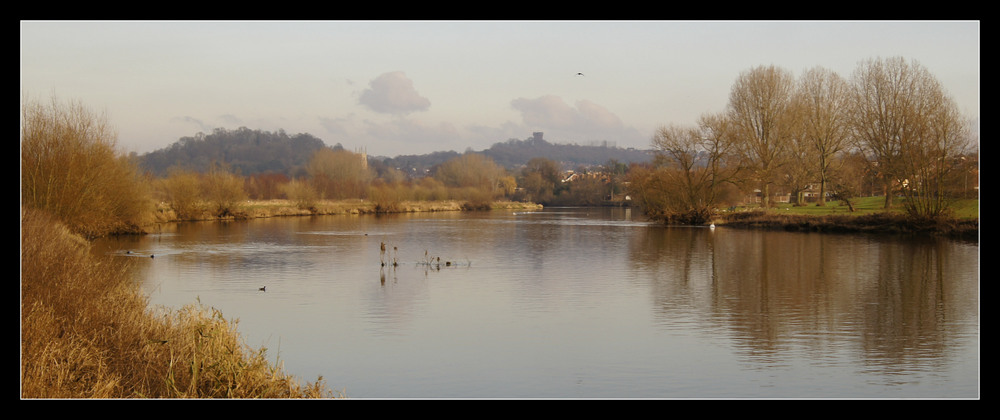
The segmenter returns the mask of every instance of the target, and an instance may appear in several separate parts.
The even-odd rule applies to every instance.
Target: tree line
[[[614,160],[627,163],[643,163],[651,161],[651,156],[644,150],[627,149],[616,147],[612,147],[606,144],[596,145],[556,144],[545,140],[542,133],[536,133],[533,137],[522,140],[510,139],[505,142],[498,142],[482,152],[502,166],[509,168],[518,168],[523,166],[529,161],[536,158],[544,158],[569,165],[571,169],[578,166],[594,167],[604,165],[610,160]]]
[[[240,127],[236,129],[217,128],[209,132],[183,137],[166,148],[134,156],[142,168],[157,176],[166,176],[171,169],[178,166],[204,173],[216,162],[224,162],[237,172],[248,175],[263,173],[280,173],[292,178],[305,175],[306,165],[313,153],[325,146],[324,141],[307,133],[288,134],[282,130],[274,132]],[[541,138],[541,133],[523,140],[515,139],[494,143],[491,147],[479,152],[507,169],[517,169],[533,158],[544,157],[569,167],[601,165],[610,159],[626,162],[647,162],[652,159],[648,151],[610,147],[606,145],[594,146],[551,143]],[[427,175],[430,169],[462,154],[455,151],[438,151],[422,155],[401,155],[393,157],[368,157],[372,164],[398,168],[413,178]],[[344,148],[339,143],[332,147],[337,149]]]
[[[571,190],[561,183],[561,164],[545,158],[537,158],[523,168],[507,169],[482,153],[449,154],[446,160],[429,168],[425,176],[416,177],[376,159],[370,159],[363,153],[351,152],[338,145],[330,147],[310,135],[288,136],[282,132],[268,133],[242,128],[234,131],[216,130],[212,134],[185,138],[164,151],[142,158],[119,151],[116,132],[106,114],[96,113],[78,101],[63,102],[54,97],[47,102],[26,97],[22,99],[21,168],[21,206],[45,211],[80,235],[89,238],[121,233],[140,232],[154,221],[203,219],[210,217],[239,217],[247,200],[287,199],[302,209],[315,210],[320,200],[360,199],[375,202],[377,211],[396,212],[404,201],[462,201],[467,208],[485,208],[496,200],[553,201],[557,195],[572,197]],[[274,160],[289,159],[291,149],[299,147],[309,154],[289,160],[294,170],[243,173],[248,167],[251,145],[274,151]],[[602,190],[588,194],[583,182],[572,192],[594,204]],[[173,162],[164,168],[148,162]]]
[[[288,199],[303,208],[313,208],[319,200],[365,199],[376,202],[379,210],[392,211],[406,200],[462,200],[475,209],[501,199],[563,205],[595,205],[628,197],[652,218],[687,223],[705,223],[718,208],[732,206],[758,194],[763,208],[768,208],[776,190],[798,196],[812,183],[821,186],[817,205],[824,205],[828,197],[850,203],[851,198],[880,189],[888,209],[899,196],[906,213],[922,219],[947,215],[950,202],[968,190],[968,175],[978,169],[978,140],[968,118],[963,117],[941,84],[919,63],[898,58],[863,60],[849,79],[822,68],[808,69],[799,76],[775,66],[759,66],[741,73],[731,88],[728,107],[720,112],[704,113],[693,126],[664,125],[650,139],[655,155],[649,162],[608,159],[601,165],[578,165],[572,182],[565,182],[564,162],[538,156],[517,167],[504,167],[484,152],[447,153],[418,177],[389,160],[372,159],[338,145],[330,147],[311,135],[262,132],[243,128],[184,138],[163,152],[141,157],[119,153],[116,134],[109,120],[78,102],[23,100],[21,154],[22,206],[44,209],[86,237],[139,230],[167,205],[179,219],[235,215],[246,200]],[[554,146],[537,138],[493,146],[497,153],[523,143],[548,150]],[[259,159],[260,150],[269,151],[271,160]]]
[[[760,66],[741,72],[731,89],[727,108],[720,112],[703,114],[693,126],[665,125],[656,131],[651,141],[656,153],[655,163],[630,170],[630,192],[654,218],[691,223],[705,223],[715,210],[758,191],[762,208],[770,208],[776,189],[797,196],[811,184],[819,184],[818,206],[826,205],[827,196],[846,201],[877,184],[884,195],[887,209],[898,195],[908,215],[926,220],[948,215],[949,204],[968,189],[960,182],[978,162],[978,139],[971,120],[963,116],[940,82],[920,63],[897,57],[863,60],[848,79],[822,67],[810,68],[797,77],[792,72],[775,66]]]
[[[298,163],[294,171],[268,171],[241,175],[243,167],[225,159],[226,151],[262,141],[276,143],[289,138],[282,133],[263,133],[242,128],[233,132],[220,129],[210,134],[183,139],[167,149],[168,155],[181,156],[200,150],[221,160],[208,161],[203,158],[197,164],[181,160],[165,169],[165,176],[153,176],[154,194],[159,202],[168,203],[176,218],[187,219],[238,214],[239,203],[248,199],[259,200],[285,199],[293,201],[299,208],[315,210],[320,200],[364,199],[375,202],[377,211],[395,212],[403,201],[462,200],[468,208],[484,208],[496,200],[528,201],[542,204],[595,205],[614,193],[622,194],[623,186],[621,182],[609,191],[607,177],[590,176],[571,183],[563,182],[565,162],[543,157],[528,158],[514,151],[531,145],[530,150],[545,149],[576,162],[582,155],[596,162],[599,148],[607,157],[610,149],[625,153],[625,149],[553,145],[537,137],[523,141],[511,140],[481,152],[439,152],[421,156],[402,156],[380,159],[345,150],[340,144],[330,147],[320,144]],[[577,164],[576,173],[593,175],[609,165]],[[640,161],[650,159],[644,152],[629,151],[624,157]],[[164,154],[157,154],[154,160],[150,155],[142,157],[143,167],[155,162]],[[496,161],[496,155],[507,156],[508,167]],[[614,159],[607,159],[621,169],[627,166]],[[244,138],[234,141],[232,136],[241,134]],[[527,163],[518,164],[519,159],[528,159]],[[247,136],[257,141],[247,141]]]

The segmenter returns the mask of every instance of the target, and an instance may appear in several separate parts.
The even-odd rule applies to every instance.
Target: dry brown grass
[[[302,208],[295,200],[273,199],[271,200],[251,200],[241,206],[244,217],[250,219],[259,218],[294,216],[330,215],[393,213],[437,212],[452,211],[499,209],[539,209],[543,207],[537,204],[512,201],[494,201],[483,206],[475,208],[470,207],[467,201],[457,200],[439,200],[433,201],[411,200],[392,201],[390,206],[383,202],[377,202],[373,200],[352,199],[338,200],[318,200],[312,203],[309,208]],[[218,220],[223,219],[206,211],[194,217],[182,218],[165,203],[157,208],[157,222],[164,223],[186,220]]]
[[[42,212],[22,209],[21,223],[21,398],[317,398],[334,396],[320,379],[304,386],[265,359],[266,349],[252,349],[242,342],[235,323],[226,320],[218,311],[193,304],[178,311],[152,312],[129,273],[128,259],[104,259],[91,255],[88,243]]]

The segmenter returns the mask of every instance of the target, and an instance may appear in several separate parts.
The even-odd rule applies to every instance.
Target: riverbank
[[[21,209],[21,344],[20,397],[29,399],[130,398],[331,398],[343,395],[328,388],[321,376],[314,382],[304,382],[287,373],[264,348],[256,349],[247,345],[237,330],[237,321],[225,319],[218,310],[193,303],[176,311],[151,308],[148,299],[140,290],[131,266],[135,259],[97,259],[91,253],[89,242],[71,232],[60,222],[39,211]]]
[[[277,199],[275,200],[252,200],[240,205],[235,211],[219,216],[206,211],[197,216],[182,219],[165,203],[158,204],[156,214],[156,223],[163,223],[189,221],[232,220],[289,216],[338,215],[357,214],[381,214],[427,212],[482,210],[497,209],[524,210],[535,210],[543,208],[539,204],[508,201],[498,201],[489,203],[477,204],[456,200],[426,201],[402,201],[389,206],[368,200],[355,199],[345,200],[321,200],[308,207],[303,207],[290,200]]]
[[[968,240],[979,240],[979,218],[969,219],[946,218],[930,221],[916,221],[900,213],[885,212],[856,215],[821,215],[783,214],[777,211],[744,211],[725,214],[715,221],[716,225],[744,228],[756,228],[777,230],[809,232],[846,233],[915,234],[942,236]]]
[[[969,240],[979,240],[979,217],[945,218],[933,221],[914,221],[901,213],[870,210],[853,213],[836,206],[831,206],[822,211],[834,213],[818,214],[787,212],[792,208],[781,208],[770,211],[750,210],[725,213],[714,220],[714,224],[733,227],[810,232],[846,233],[921,234],[944,236]],[[369,200],[356,199],[342,200],[321,200],[306,209],[290,200],[276,199],[272,200],[252,200],[240,205],[237,210],[222,216],[204,212],[198,216],[182,219],[164,202],[157,206],[156,223],[165,223],[189,221],[236,220],[273,217],[326,215],[373,214],[485,210],[538,210],[543,208],[541,204],[507,201],[475,204],[458,200],[420,201],[402,201],[389,206]],[[815,210],[807,207],[806,211]]]

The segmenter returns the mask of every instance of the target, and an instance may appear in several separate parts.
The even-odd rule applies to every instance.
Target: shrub
[[[247,200],[247,196],[244,190],[245,181],[240,177],[232,173],[225,167],[221,165],[214,165],[210,172],[203,177],[204,183],[202,189],[214,215],[218,217],[235,216],[241,216],[240,206]]]
[[[54,99],[47,105],[27,99],[22,101],[21,142],[21,202],[23,206],[44,210],[65,223],[74,232],[91,238],[114,233],[136,232],[152,220],[153,208],[151,189],[135,163],[116,150],[117,135],[105,115],[96,114],[78,102],[62,103]]]
[[[282,186],[282,190],[288,199],[295,203],[298,208],[315,212],[317,202],[319,199],[319,194],[308,182],[301,180],[293,180]]]
[[[177,218],[183,220],[194,219],[201,215],[205,210],[202,200],[201,183],[199,174],[189,171],[174,169],[164,181],[164,187],[166,191],[167,198],[170,203],[171,208],[175,211]]]
[[[405,199],[407,194],[406,188],[401,184],[386,184],[379,181],[370,186],[367,193],[369,200],[375,204],[375,211],[378,213],[389,213],[402,211],[402,203]]]

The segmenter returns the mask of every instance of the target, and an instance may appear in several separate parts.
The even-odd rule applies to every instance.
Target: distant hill
[[[490,148],[481,152],[502,166],[509,168],[515,168],[525,164],[532,158],[541,157],[561,163],[564,169],[573,169],[580,166],[586,167],[603,165],[612,159],[624,164],[635,163],[644,163],[652,160],[652,155],[647,151],[612,147],[605,144],[594,146],[584,146],[568,144],[554,144],[543,140],[540,132],[533,137],[525,140],[512,139],[502,143],[496,143]]]
[[[305,175],[305,166],[315,151],[328,146],[320,139],[309,134],[288,135],[284,131],[270,132],[242,127],[234,130],[218,129],[209,134],[199,133],[192,137],[184,137],[166,148],[139,156],[140,165],[155,176],[166,176],[170,168],[177,167],[202,172],[207,171],[213,163],[225,163],[243,176],[267,172],[281,173],[291,177]],[[479,152],[507,169],[517,169],[533,158],[543,157],[560,163],[564,169],[602,165],[611,160],[626,164],[649,162],[652,158],[648,151],[610,147],[606,145],[588,146],[549,143],[537,132],[534,137],[523,140],[511,139],[505,142],[498,142],[488,149]],[[394,157],[369,157],[369,161],[377,161],[376,167],[382,166],[397,168],[413,176],[423,176],[436,166],[460,155],[454,151],[440,151],[422,155],[402,155]],[[339,143],[332,148],[343,148]]]
[[[160,177],[165,176],[170,168],[177,167],[204,173],[214,163],[226,163],[232,169],[243,175],[270,172],[282,173],[290,177],[298,176],[304,174],[305,166],[315,151],[327,146],[323,141],[309,134],[287,135],[284,131],[270,132],[250,129],[242,127],[235,130],[217,129],[209,134],[199,133],[193,137],[183,137],[169,147],[139,156],[140,165],[149,172]]]
[[[604,165],[611,159],[624,164],[649,162],[653,159],[650,151],[612,147],[606,145],[586,146],[550,143],[538,136],[523,140],[511,139],[505,142],[497,142],[488,149],[479,152],[505,168],[513,170],[521,167],[533,158],[542,157],[560,163],[563,169],[571,169]],[[421,174],[431,170],[435,166],[460,155],[458,152],[437,152],[425,155],[408,155],[379,159],[387,166],[397,168],[411,174]]]

